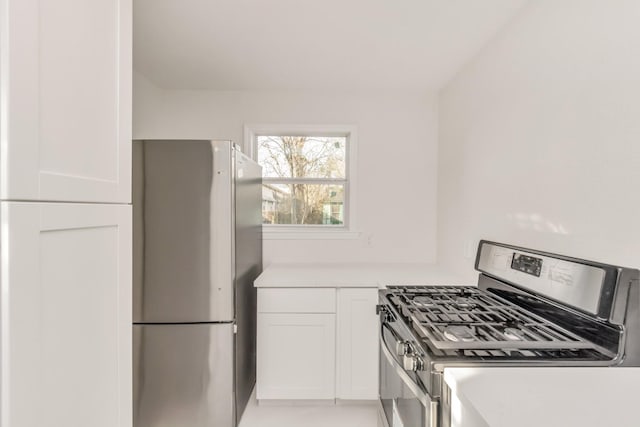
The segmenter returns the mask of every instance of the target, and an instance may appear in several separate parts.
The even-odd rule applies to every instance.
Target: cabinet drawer
[[[336,313],[336,290],[332,288],[310,288],[306,289],[298,288],[269,288],[267,289],[258,289],[258,312],[265,313]]]

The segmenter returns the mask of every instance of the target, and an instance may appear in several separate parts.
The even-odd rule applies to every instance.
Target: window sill
[[[360,238],[361,234],[360,232],[349,231],[345,230],[293,230],[271,229],[263,226],[263,239],[266,240],[351,240]]]

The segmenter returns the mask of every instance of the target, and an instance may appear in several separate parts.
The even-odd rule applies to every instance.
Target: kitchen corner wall
[[[640,3],[636,0],[538,0],[533,2],[504,30],[441,92],[440,105],[438,212],[439,222],[438,261],[470,280],[475,278],[469,247],[482,237],[564,254],[640,268],[640,17]]]
[[[230,139],[239,143],[243,141],[243,124],[248,123],[301,124],[356,124],[358,131],[356,230],[362,233],[360,238],[351,240],[264,240],[265,265],[275,262],[435,262],[436,223],[437,96],[422,93],[408,92],[327,93],[323,92],[231,92],[166,90],[159,88],[140,74],[134,73],[134,114],[133,129],[134,139]]]

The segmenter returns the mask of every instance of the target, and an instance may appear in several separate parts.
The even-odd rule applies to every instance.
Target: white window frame
[[[356,201],[357,187],[356,183],[357,171],[357,128],[353,125],[326,125],[244,124],[244,138],[243,151],[257,162],[257,137],[278,135],[289,136],[324,136],[343,137],[347,138],[345,158],[345,211],[344,226],[308,225],[298,225],[294,224],[274,225],[267,224],[263,225],[263,239],[283,239],[287,240],[304,239],[357,239],[361,235],[357,230],[355,222],[356,216]]]

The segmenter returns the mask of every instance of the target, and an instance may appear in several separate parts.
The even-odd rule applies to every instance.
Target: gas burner
[[[458,296],[462,298],[467,298],[473,296],[473,292],[470,289],[466,288],[460,288],[457,293]]]
[[[431,298],[427,296],[415,296],[412,301],[415,305],[419,307],[432,308],[437,306],[437,303]]]
[[[522,330],[511,327],[508,327],[503,330],[503,335],[509,340],[516,341],[520,341],[524,340],[525,336],[524,332]]]
[[[469,298],[470,294],[469,296],[460,296],[455,299],[455,301],[454,306],[458,309],[463,310],[476,308],[477,304],[473,299]]]
[[[522,322],[515,319],[507,319],[503,324],[506,329],[522,329],[525,327],[523,323]]]
[[[475,331],[473,327],[457,325],[450,325],[444,328],[443,334],[446,338],[451,341],[456,342],[471,342],[476,340],[476,336]]]

